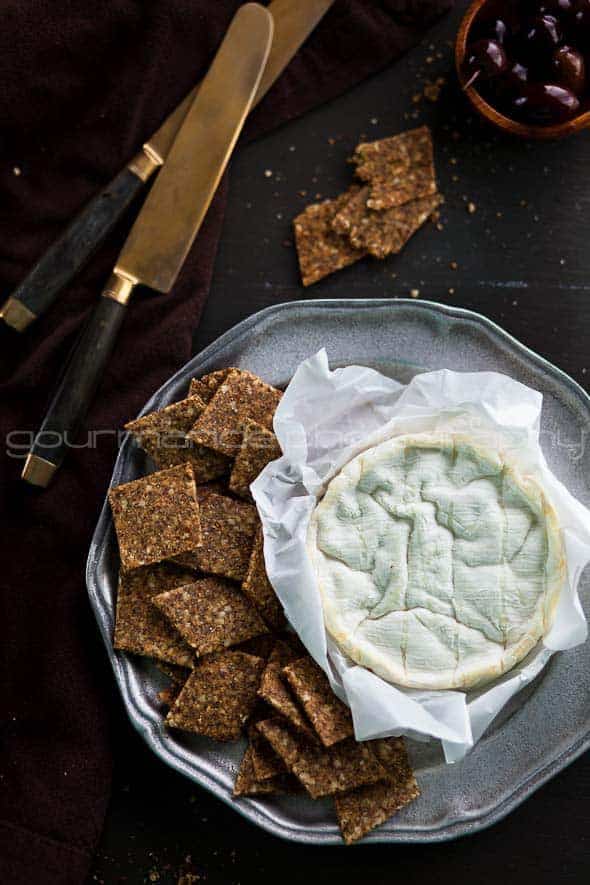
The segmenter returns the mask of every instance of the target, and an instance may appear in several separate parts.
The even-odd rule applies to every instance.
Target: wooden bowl
[[[465,62],[468,44],[472,27],[485,7],[493,3],[497,4],[497,0],[474,0],[469,7],[461,23],[457,37],[455,52],[456,69],[460,83],[466,95],[474,108],[482,117],[498,128],[506,132],[523,138],[548,140],[561,138],[590,127],[590,111],[584,111],[568,121],[558,124],[546,126],[522,123],[505,116],[486,102],[474,86],[464,88],[467,81],[465,73]]]

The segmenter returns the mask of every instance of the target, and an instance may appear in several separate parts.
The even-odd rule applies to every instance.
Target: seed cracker
[[[252,746],[248,744],[236,777],[234,788],[234,796],[280,795],[301,792],[301,786],[298,780],[291,775],[283,773],[271,778],[261,781],[257,780],[253,764],[253,757]]]
[[[356,176],[369,183],[371,191],[367,201],[367,207],[379,211],[393,208],[411,200],[436,193],[436,175],[434,165],[432,140],[429,128],[425,126],[374,142],[357,145],[352,161],[356,166]]]
[[[178,561],[183,565],[242,582],[246,575],[258,522],[257,508],[248,503],[212,492],[199,499],[202,545],[197,549],[180,557]]]
[[[226,474],[229,469],[229,460],[221,454],[203,446],[198,445],[188,439],[187,434],[206,407],[206,402],[197,394],[125,424],[125,429],[133,434],[139,444],[148,454],[159,469],[166,469],[188,461],[192,465],[196,483],[202,483]]]
[[[232,468],[229,483],[230,490],[241,497],[252,500],[250,486],[266,466],[281,455],[281,449],[274,433],[253,420],[246,418],[243,423],[243,432],[241,445]]]
[[[188,399],[197,396],[206,404],[208,403],[213,396],[215,391],[210,388],[198,378],[194,378],[190,381],[188,393]]]
[[[363,249],[376,258],[383,259],[389,255],[399,253],[417,230],[425,223],[441,202],[441,197],[437,194],[409,201],[403,205],[383,211],[376,211],[366,208],[368,189],[364,188],[356,194],[334,219],[333,224],[340,234],[346,233],[354,246]]]
[[[329,747],[355,734],[350,709],[336,697],[324,672],[311,657],[307,656],[288,664],[282,671],[291,689],[302,706],[308,718],[324,746]]]
[[[271,430],[274,413],[282,395],[281,391],[267,384],[250,372],[237,369],[232,369],[196,422],[189,434],[189,438],[194,442],[209,447],[230,457],[234,457],[238,454],[242,440],[244,419],[250,418],[266,428]]]
[[[257,728],[255,724],[250,724],[248,728],[248,737],[251,750],[252,764],[257,781],[261,781],[268,780],[286,772],[287,768],[284,762],[274,751],[269,743],[262,735]]]
[[[267,576],[264,558],[262,526],[259,526],[255,536],[247,573],[242,585],[242,590],[260,613],[269,626],[277,630],[283,628],[286,622],[282,606]]]
[[[115,626],[113,644],[115,649],[149,657],[185,668],[191,668],[194,664],[194,652],[179,634],[161,614],[152,601],[156,595],[194,578],[190,573],[168,564],[160,564],[135,570],[134,572],[121,574],[118,589]]]
[[[280,787],[275,783],[274,779],[270,779],[260,782],[256,777],[252,759],[253,753],[251,745],[248,745],[246,749],[239,769],[235,781],[233,793],[235,797],[244,796],[267,795],[281,793]]]
[[[318,741],[303,711],[282,678],[281,672],[286,663],[294,659],[296,655],[286,643],[279,640],[268,661],[260,682],[258,695],[269,704],[275,711],[279,713],[298,731],[304,735],[311,741]]]
[[[225,579],[214,577],[206,577],[192,583],[186,584],[163,593],[154,598],[154,603],[199,656],[222,650],[269,631],[262,619],[240,590]]]
[[[371,784],[384,780],[387,776],[387,772],[367,743],[358,743],[350,737],[328,749],[311,743],[295,732],[290,730],[279,720],[272,719],[259,722],[257,727],[289,769],[301,782],[313,799],[350,790],[366,784]]]
[[[202,542],[196,488],[192,469],[189,464],[183,464],[110,489],[109,495],[118,541],[123,570],[130,570],[142,566],[152,564],[198,548]]]
[[[237,740],[254,707],[257,697],[256,692],[264,666],[264,660],[236,651],[226,651],[205,658],[196,666],[166,719],[167,725],[223,741]]]
[[[347,238],[338,235],[332,228],[332,221],[341,209],[359,189],[356,184],[336,198],[307,206],[303,212],[295,218],[293,223],[296,248],[303,285],[307,287],[317,282],[323,278],[360,260],[367,253],[354,247]]]
[[[346,793],[335,796],[336,811],[343,838],[347,845],[364,837],[370,831],[383,823],[399,810],[419,796],[420,792],[407,756],[405,744],[402,738],[389,738],[371,741],[373,751],[388,773],[387,781],[367,786],[363,786]]]

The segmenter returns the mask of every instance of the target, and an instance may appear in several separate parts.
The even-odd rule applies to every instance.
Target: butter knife
[[[46,487],[61,464],[92,399],[124,318],[130,297],[138,286],[146,286],[161,293],[170,292],[201,225],[255,98],[269,55],[273,34],[273,18],[266,8],[256,3],[247,3],[238,10],[170,149],[166,164],[148,195],[98,302],[77,344],[25,463],[21,477],[33,485]]]
[[[59,239],[53,244],[0,308],[0,324],[14,331],[22,332],[47,310],[84,265],[134,200],[140,194],[165,162],[176,135],[196,95],[198,84],[176,108],[159,129],[143,146],[141,150],[115,178],[83,208]],[[259,86],[253,106],[260,102],[335,0],[274,0],[267,6],[275,21],[275,35],[268,63]]]

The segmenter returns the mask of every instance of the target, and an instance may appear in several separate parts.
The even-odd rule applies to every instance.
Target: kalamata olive
[[[551,51],[558,46],[562,39],[562,33],[557,19],[551,15],[545,14],[536,18],[526,32],[525,37],[525,43],[528,52],[538,57],[546,53]]]
[[[556,81],[569,89],[577,96],[581,95],[584,91],[586,84],[586,74],[584,58],[580,52],[570,46],[562,46],[555,50],[552,61],[552,65]]]
[[[562,122],[574,116],[579,111],[580,103],[572,91],[555,83],[531,83],[524,87],[522,94],[514,100],[513,105],[515,115],[531,123],[543,125]]]
[[[468,49],[467,56],[467,73],[472,82],[481,75],[488,79],[492,79],[499,76],[506,71],[508,64],[506,54],[502,46],[496,40],[486,39],[481,39],[472,44]]]

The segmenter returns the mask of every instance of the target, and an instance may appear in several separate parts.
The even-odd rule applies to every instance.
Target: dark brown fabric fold
[[[192,335],[209,288],[226,197],[223,185],[171,296],[140,297],[131,305],[123,332],[80,440],[52,487],[39,494],[18,481],[28,432],[38,426],[52,386],[83,319],[110,270],[129,224],[122,224],[52,310],[21,340],[0,344],[0,429],[4,445],[0,462],[2,529],[0,540],[2,739],[0,746],[0,881],[10,884],[82,882],[100,832],[109,792],[112,746],[109,709],[117,700],[87,601],[84,584],[85,556],[116,453],[117,441],[113,432],[91,439],[89,431],[112,431],[135,414],[151,393],[190,357]],[[238,4],[237,0],[171,0],[156,3],[128,0],[94,4],[81,0],[6,0],[0,30],[0,281],[7,294],[23,277],[76,211],[119,170],[204,71]],[[253,137],[334,96],[399,57],[453,1],[339,0],[249,122],[246,137]]]

